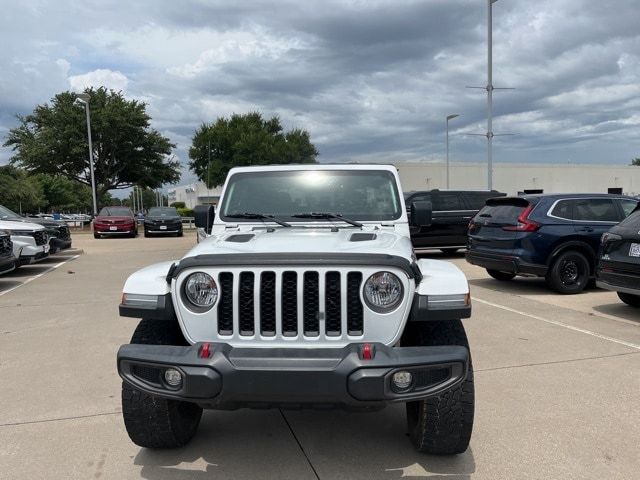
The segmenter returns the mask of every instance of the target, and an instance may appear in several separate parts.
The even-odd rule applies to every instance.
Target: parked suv
[[[10,236],[10,232],[5,230],[0,230],[0,274],[6,273],[10,272],[14,270],[16,266],[16,259],[13,252],[13,244]]]
[[[25,217],[21,216],[0,204],[0,220],[15,222],[21,222],[40,225],[44,227],[49,238],[50,253],[54,253],[69,248],[73,245],[69,228],[65,222],[41,217]]]
[[[490,276],[503,281],[510,280],[517,275],[545,277],[548,286],[559,293],[572,294],[581,292],[595,273],[597,254],[602,234],[625,218],[638,205],[638,200],[628,197],[603,194],[549,194],[498,198],[488,200],[486,206],[475,216],[470,225],[467,257],[467,261],[486,268]]]
[[[207,230],[207,237],[181,259],[149,266],[131,275],[124,286],[120,315],[141,318],[130,343],[121,347],[116,358],[122,380],[122,411],[127,432],[136,445],[152,448],[182,447],[195,435],[204,409],[266,408],[344,408],[369,411],[396,403],[406,403],[409,438],[419,451],[437,454],[456,454],[467,450],[472,430],[474,403],[472,364],[462,320],[472,313],[466,276],[451,262],[415,258],[409,237],[408,221],[396,167],[379,165],[285,165],[231,168],[213,224],[197,221],[197,226]],[[424,202],[415,202],[412,214],[415,225],[430,224],[431,214]]]
[[[602,288],[615,291],[623,302],[634,307],[640,307],[640,206],[635,211],[618,225],[612,228],[606,233],[602,235],[601,241],[600,258],[597,273],[597,285]]]
[[[94,238],[98,239],[105,235],[108,236],[113,235],[134,237],[138,235],[137,223],[132,212],[128,207],[113,206],[102,208],[94,220],[93,231],[94,229]]]
[[[183,231],[182,218],[175,207],[151,207],[144,219],[144,236],[147,237],[154,235],[159,235],[174,234],[179,237],[183,236]]]
[[[40,225],[29,223],[0,220],[0,230],[4,230],[8,231],[11,237],[11,241],[14,255],[16,259],[16,267],[38,262],[48,257],[50,249],[49,242],[49,238],[44,227]]]
[[[419,201],[431,202],[432,208],[432,223],[428,226],[410,225],[411,241],[415,249],[440,249],[443,253],[451,254],[467,246],[467,231],[469,222],[485,204],[486,200],[493,197],[506,196],[506,194],[496,191],[463,191],[441,190],[434,189],[430,191],[411,191],[404,194],[407,210],[410,218],[413,203]]]

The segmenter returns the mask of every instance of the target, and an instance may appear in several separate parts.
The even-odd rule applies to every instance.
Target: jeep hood
[[[330,228],[301,228],[293,227],[268,230],[264,229],[247,232],[241,232],[235,231],[212,235],[200,243],[189,252],[186,257],[207,254],[285,253],[358,253],[383,254],[399,256],[412,260],[412,248],[410,240],[405,236],[396,233],[391,230],[373,229],[361,230],[357,228],[343,228],[333,232]]]

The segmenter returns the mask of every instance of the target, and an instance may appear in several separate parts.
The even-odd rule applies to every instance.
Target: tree
[[[189,153],[191,170],[210,188],[222,184],[230,168],[237,166],[300,163],[315,163],[318,152],[310,140],[308,132],[297,129],[284,133],[279,118],[275,116],[266,121],[259,112],[251,112],[243,115],[234,114],[228,119],[220,116],[215,123],[203,124],[196,130]]]
[[[638,157],[633,159],[630,165],[633,166],[640,166],[640,157]]]
[[[46,201],[42,186],[32,177],[28,176],[26,172],[13,166],[12,165],[0,167],[0,204],[8,208],[17,212],[36,212],[42,207],[46,205]]]
[[[175,183],[180,179],[179,163],[168,158],[175,145],[150,126],[150,118],[146,111],[146,104],[135,100],[126,100],[121,93],[101,87],[84,91],[90,95],[91,127],[97,196],[102,197],[108,190],[128,188],[135,184],[145,187],[157,188],[166,183]],[[51,100],[51,104],[38,105],[30,115],[18,117],[21,125],[10,130],[4,145],[11,147],[15,153],[10,162],[31,172],[58,175],[90,185],[89,161],[86,122],[84,107],[76,102],[77,94],[67,91],[58,94]]]

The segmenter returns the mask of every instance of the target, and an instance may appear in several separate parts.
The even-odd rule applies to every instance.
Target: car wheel
[[[636,295],[619,292],[618,293],[618,297],[626,304],[633,307],[640,308],[640,295]]]
[[[195,403],[165,399],[151,395],[123,382],[122,387],[122,410],[125,426],[131,440],[137,445],[147,448],[176,448],[186,445],[196,433],[202,414],[202,408]],[[152,320],[142,320],[138,325],[131,340],[131,344],[168,345],[188,345],[181,333],[177,322],[160,322]]]
[[[561,294],[576,294],[582,292],[589,282],[590,272],[590,264],[586,257],[581,253],[574,251],[567,251],[560,254],[553,263],[546,277],[547,285],[552,289]]]
[[[514,273],[501,271],[490,269],[486,269],[487,273],[492,277],[497,280],[502,281],[509,281],[515,278],[516,274]]]
[[[146,229],[144,231],[144,237],[147,238],[150,236],[150,235]]]
[[[474,416],[474,391],[473,368],[470,360],[469,368],[465,380],[460,384],[445,391],[438,395],[424,400],[406,402],[407,426],[410,439],[416,450],[424,453],[446,455],[460,454],[467,450],[471,438]],[[406,330],[402,340],[402,346],[444,346],[457,345],[469,348],[468,342],[461,320],[456,320],[415,323]]]
[[[183,237],[183,231],[182,229],[178,232],[177,236],[179,237]]]
[[[101,235],[97,233],[95,233],[93,234],[95,239],[100,239],[101,237]]]
[[[441,252],[447,255],[453,255],[457,253],[459,249],[457,248],[443,248],[442,247]]]

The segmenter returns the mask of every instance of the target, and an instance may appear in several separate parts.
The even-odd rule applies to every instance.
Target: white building
[[[623,193],[640,197],[640,166],[569,164],[536,164],[494,163],[493,189],[512,195],[525,190],[542,190],[546,193],[606,193],[609,188],[621,188]],[[398,170],[404,191],[419,190],[446,189],[446,167],[445,163],[394,162]],[[461,189],[482,190],[487,188],[487,163],[460,163],[450,164],[450,189]],[[200,204],[217,204],[221,193],[221,187],[209,189],[200,181],[192,184],[174,187],[168,190],[169,202],[184,202],[188,209]]]

